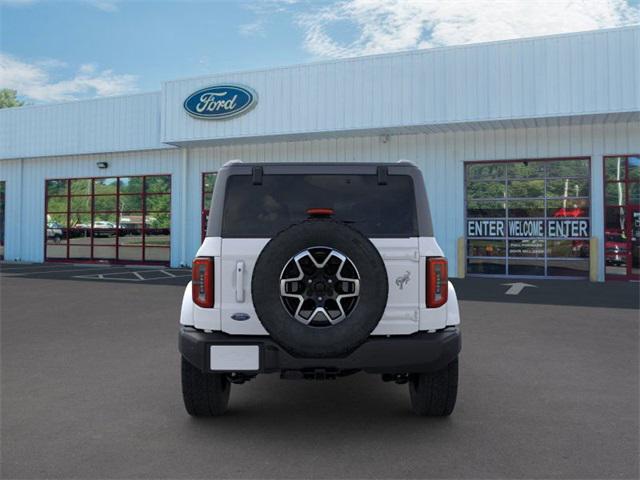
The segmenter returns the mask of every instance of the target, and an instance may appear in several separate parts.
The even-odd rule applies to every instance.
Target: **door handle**
[[[236,301],[240,303],[244,301],[244,271],[245,267],[243,261],[238,261],[236,265]]]

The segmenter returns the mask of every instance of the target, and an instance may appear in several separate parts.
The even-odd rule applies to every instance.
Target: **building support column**
[[[591,158],[591,237],[598,241],[591,242],[591,246],[596,246],[596,251],[590,250],[590,257],[596,256],[597,262],[597,282],[603,282],[605,278],[604,239],[604,210],[603,159],[603,155],[593,155]]]
[[[180,258],[180,266],[184,267],[188,267],[187,254],[187,229],[189,225],[188,216],[188,207],[190,196],[188,193],[188,148],[183,148],[182,156],[181,185],[181,194],[182,198],[180,204],[181,211],[180,214],[181,219],[180,226],[180,243],[181,247]]]

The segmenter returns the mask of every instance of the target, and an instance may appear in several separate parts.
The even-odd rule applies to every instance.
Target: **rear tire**
[[[448,416],[453,412],[455,405],[457,396],[458,376],[458,357],[440,370],[434,372],[422,373],[410,374],[409,388],[412,408],[417,415],[424,416]]]
[[[202,372],[182,357],[181,362],[182,390],[185,409],[191,416],[200,417],[219,416],[226,412],[229,400],[230,390],[230,383],[225,374],[207,373]]]

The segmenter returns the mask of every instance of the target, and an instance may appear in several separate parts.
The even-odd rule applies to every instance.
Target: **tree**
[[[17,94],[16,90],[9,89],[3,88],[5,89],[0,89],[0,109],[3,108],[19,107],[25,104],[24,102],[17,99]]]

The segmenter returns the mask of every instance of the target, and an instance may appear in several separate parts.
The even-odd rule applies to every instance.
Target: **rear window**
[[[379,186],[376,175],[263,175],[262,185],[253,185],[251,175],[231,175],[227,182],[222,228],[222,236],[227,237],[272,237],[284,229],[308,218],[306,210],[310,208],[332,208],[335,212],[334,219],[350,224],[368,237],[403,237],[418,236],[413,180],[409,175],[392,175],[387,177],[387,184]]]

